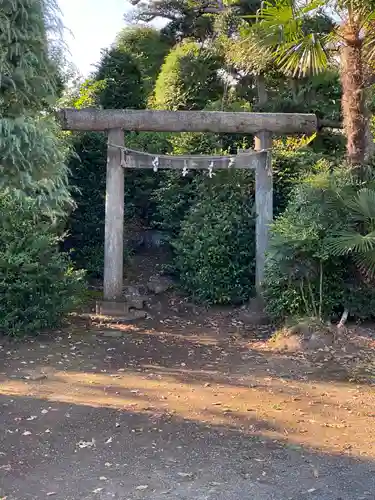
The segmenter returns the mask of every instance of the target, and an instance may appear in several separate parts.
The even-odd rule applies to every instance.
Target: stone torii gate
[[[271,158],[272,135],[311,134],[317,130],[317,116],[310,114],[230,112],[131,110],[106,110],[89,108],[81,110],[63,109],[58,112],[58,117],[63,129],[73,131],[104,131],[108,133],[108,146],[106,188],[105,223],[104,292],[104,301],[121,301],[123,285],[124,198],[124,167],[133,168],[155,168],[155,163],[146,154],[138,160],[133,158],[124,162],[124,131],[183,132],[238,133],[255,135],[255,151],[241,153],[235,157],[235,168],[249,168],[255,170],[256,244],[256,289],[259,294],[264,273],[265,257],[268,244],[268,230],[273,214],[273,192]],[[160,163],[159,168],[210,168],[228,168],[231,157],[216,157],[222,160],[212,162],[212,156],[197,155],[186,157],[171,157],[171,162],[165,161]],[[173,159],[185,160],[174,164]],[[160,155],[165,160],[166,156]]]

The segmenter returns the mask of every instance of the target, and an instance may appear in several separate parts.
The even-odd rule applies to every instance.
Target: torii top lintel
[[[75,131],[104,131],[112,129],[122,129],[128,131],[181,132],[201,132],[254,134],[260,131],[266,131],[276,134],[310,134],[315,132],[318,126],[317,117],[313,114],[287,113],[262,113],[240,112],[206,111],[173,111],[151,110],[116,110],[88,108],[79,110],[68,108],[57,111],[57,115],[63,129]]]

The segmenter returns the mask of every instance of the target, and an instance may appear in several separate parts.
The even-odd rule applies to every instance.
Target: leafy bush
[[[324,167],[325,161],[323,154],[314,152],[311,148],[303,145],[303,139],[289,138],[285,138],[274,141],[272,155],[272,162],[274,186],[274,211],[275,215],[282,213],[285,209],[292,191],[302,178],[319,170]]]
[[[104,135],[99,133],[85,133],[75,135],[73,139],[73,146],[76,153],[71,157],[69,165],[71,173],[70,182],[75,188],[73,195],[77,207],[69,216],[66,227],[67,237],[64,243],[64,249],[69,250],[75,249],[72,256],[79,265],[86,268],[87,254],[87,248],[103,247],[104,243],[105,188],[106,170],[106,143]]]
[[[0,227],[0,332],[7,335],[35,334],[46,328],[51,328],[57,326],[65,314],[72,310],[79,302],[84,289],[83,274],[73,270],[67,257],[58,251],[56,232],[52,229],[50,221],[45,220],[33,201],[29,198],[16,199],[12,190],[0,193],[0,208],[2,216],[2,223]]]
[[[218,77],[218,71],[221,67],[220,62],[218,57],[208,49],[201,46],[198,43],[189,41],[176,46],[172,49],[166,58],[156,82],[153,101],[154,107],[158,109],[181,110],[204,109],[209,102],[217,100],[223,94],[223,87]]]
[[[0,189],[12,186],[20,196],[24,193],[34,197],[38,205],[52,216],[61,215],[71,206],[72,202],[68,188],[68,169],[66,165],[66,155],[68,151],[67,145],[54,121],[48,117],[21,117],[13,119],[4,118],[0,119],[0,153],[1,157],[0,174]]]
[[[267,261],[264,285],[264,295],[268,312],[275,320],[284,319],[289,316],[312,316],[324,319],[333,318],[347,309],[352,317],[362,318],[371,317],[373,313],[371,308],[375,298],[375,292],[367,275],[363,276],[360,271],[365,263],[373,264],[373,251],[369,251],[368,230],[363,223],[363,210],[367,214],[375,210],[375,203],[368,198],[363,199],[363,183],[356,181],[342,166],[340,171],[330,172],[329,165],[325,165],[326,170],[312,176],[300,184],[295,190],[284,213],[276,219],[272,229],[269,255]],[[348,192],[352,194],[347,204],[345,201]],[[375,201],[375,193],[371,197]]]
[[[180,171],[175,171],[171,170],[159,174],[160,183],[154,190],[152,194],[152,199],[154,203],[154,209],[151,219],[153,224],[162,230],[170,232],[173,237],[178,234],[182,222],[189,212],[190,208],[194,203],[198,194],[198,187],[204,178],[202,173],[198,171],[192,172],[187,176],[182,176]],[[170,144],[173,155],[198,154],[213,154],[214,151],[219,151],[220,145],[218,136],[214,134],[192,133],[181,133],[179,134],[171,134],[170,139]]]
[[[162,230],[170,233],[170,235],[176,237],[180,231],[181,225],[195,201],[197,196],[197,185],[202,179],[202,175],[198,174],[194,174],[183,177],[180,172],[170,171],[163,173],[160,185],[153,193],[153,197],[156,207],[152,217],[152,221],[153,225]]]
[[[194,300],[207,303],[240,303],[250,297],[254,284],[254,262],[255,242],[253,204],[253,184],[250,173],[239,171],[226,171],[216,175],[212,180],[201,181],[196,202],[183,222],[178,238],[173,243],[175,255],[175,267],[182,286]]]
[[[160,32],[154,28],[147,26],[140,26],[128,26],[120,31],[116,38],[116,46],[122,50],[126,51],[134,57],[140,69],[147,96],[152,92],[157,76],[165,58],[171,47],[170,43],[166,39]]]
[[[132,108],[139,109],[144,107],[146,99],[145,91],[140,70],[134,57],[125,50],[119,47],[112,47],[110,50],[103,51],[101,60],[95,76],[95,81],[106,81],[100,92],[99,102],[105,108],[114,109]]]

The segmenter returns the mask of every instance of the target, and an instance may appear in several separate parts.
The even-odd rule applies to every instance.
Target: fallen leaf
[[[96,443],[94,438],[93,437],[91,441],[84,441],[82,440],[77,443],[77,446],[82,449],[85,448],[91,448],[95,446],[95,442]]]

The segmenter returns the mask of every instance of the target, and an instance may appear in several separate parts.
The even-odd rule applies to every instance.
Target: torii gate
[[[312,134],[318,129],[317,117],[313,114],[265,113],[204,111],[111,110],[106,110],[89,108],[80,110],[70,109],[61,109],[57,114],[63,129],[73,131],[104,131],[108,133],[105,222],[104,291],[104,300],[116,302],[121,300],[123,288],[124,193],[124,168],[209,168],[228,168],[234,156],[218,157],[200,155],[181,157],[172,157],[170,162],[162,155],[164,161],[155,163],[156,155],[144,155],[124,161],[124,131],[186,132],[237,133],[256,135],[254,151],[241,153],[235,157],[234,168],[249,168],[255,170],[256,241],[256,290],[259,295],[264,274],[265,256],[268,245],[268,234],[273,215],[273,189],[271,159],[272,135]]]

